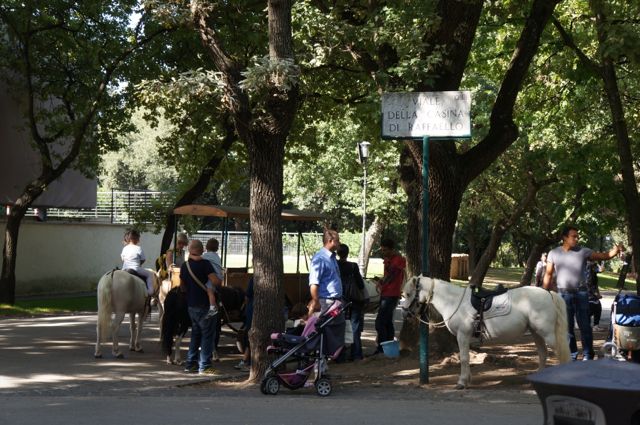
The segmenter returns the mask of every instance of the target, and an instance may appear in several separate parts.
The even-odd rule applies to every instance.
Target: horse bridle
[[[412,307],[419,302],[419,296],[421,289],[420,281],[419,278],[413,278],[417,280],[415,287],[415,293],[413,298],[411,302],[408,307],[402,307],[403,312],[405,312],[408,317],[417,317],[420,322],[427,324],[430,322],[425,322],[422,317],[427,310],[428,306],[431,302],[433,295],[433,286],[429,293],[426,302],[420,304],[418,311],[418,315],[414,312]]]
[[[448,318],[438,322],[431,322],[428,317],[426,321],[422,319],[422,317],[425,311],[431,303],[434,295],[435,282],[430,288],[425,302],[421,304],[417,318],[420,322],[431,327],[437,328],[446,327],[447,322],[457,313],[461,305],[468,287],[465,287],[461,297],[456,308]],[[413,317],[417,315],[410,309],[414,304],[418,302],[421,287],[419,278],[415,278],[417,279],[414,298],[408,308],[402,307],[402,310],[406,312],[409,317]]]

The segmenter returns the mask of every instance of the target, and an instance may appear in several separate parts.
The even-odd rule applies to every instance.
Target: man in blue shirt
[[[310,314],[319,310],[323,313],[332,305],[334,301],[342,299],[342,286],[339,269],[335,253],[340,244],[338,232],[334,230],[325,230],[323,236],[323,247],[312,257],[309,275],[309,283],[312,300],[309,309]]]
[[[309,274],[309,282],[311,297],[311,301],[309,304],[309,316],[319,310],[323,315],[336,301],[342,301],[343,294],[339,268],[336,257],[336,251],[340,244],[339,235],[337,231],[333,230],[325,230],[323,234],[323,247],[312,257]],[[333,342],[337,345],[344,345],[344,340],[345,320],[344,313],[342,313],[334,319],[331,325],[332,330],[331,332],[337,339]]]

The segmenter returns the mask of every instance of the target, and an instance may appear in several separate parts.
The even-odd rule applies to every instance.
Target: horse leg
[[[163,324],[164,308],[163,303],[162,301],[161,303],[159,298],[157,304],[158,309],[159,325],[159,336],[161,340],[162,338]]]
[[[457,334],[457,340],[460,351],[459,354],[460,360],[461,372],[457,383],[454,389],[464,389],[471,383],[470,364],[470,335],[460,330],[459,330]]]
[[[138,320],[136,324],[136,313],[130,313],[130,345],[129,347],[130,351],[143,352],[140,341],[140,336],[144,319],[145,314],[145,312],[138,313]]]
[[[120,359],[125,357],[119,350],[118,331],[120,326],[123,320],[126,313],[122,312],[117,312],[111,324],[112,344],[113,344],[112,353],[115,357]]]
[[[96,330],[97,338],[95,347],[94,358],[102,358],[101,345],[101,324],[99,320],[97,321]]]
[[[545,341],[545,339],[536,333],[532,331],[532,335],[537,349],[539,360],[539,365],[538,369],[539,371],[545,368],[546,364],[547,356],[547,347]]]
[[[138,323],[136,335],[135,346],[135,351],[140,353],[144,352],[141,343],[141,335],[146,314],[144,312],[138,315]]]
[[[173,358],[174,356],[174,363],[178,365],[182,364],[180,347],[182,342],[183,334],[178,334],[175,338],[174,347],[173,349],[174,353]]]

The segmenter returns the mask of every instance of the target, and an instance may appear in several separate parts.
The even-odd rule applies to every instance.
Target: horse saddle
[[[500,284],[493,290],[487,290],[483,288],[476,289],[474,288],[471,292],[471,303],[474,308],[480,313],[486,311],[490,309],[492,305],[494,297],[505,293],[509,290],[507,288]]]
[[[140,274],[134,269],[125,269],[124,271],[141,279],[145,284],[146,286],[146,276],[144,276]]]

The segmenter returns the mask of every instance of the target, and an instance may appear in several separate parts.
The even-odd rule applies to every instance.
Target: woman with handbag
[[[337,250],[338,262],[343,288],[343,297],[345,301],[352,303],[347,312],[347,316],[351,325],[353,336],[353,342],[351,345],[351,360],[356,361],[363,359],[361,336],[364,326],[364,310],[365,302],[364,287],[364,282],[356,263],[347,261],[349,251],[349,247],[345,244],[341,244]]]

